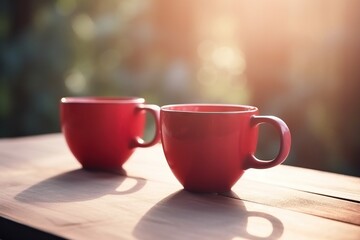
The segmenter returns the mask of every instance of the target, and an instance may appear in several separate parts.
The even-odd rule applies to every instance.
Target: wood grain
[[[210,194],[194,194],[184,191],[172,174],[162,153],[161,145],[146,149],[138,149],[128,162],[124,165],[124,170],[119,173],[111,173],[88,171],[83,170],[70,153],[61,135],[55,134],[24,138],[0,140],[0,217],[7,219],[65,238],[77,239],[267,239],[359,239],[360,233],[358,198],[360,194],[358,178],[298,168],[283,166],[269,170],[249,171],[234,187],[232,192],[224,195]],[[0,225],[0,237],[5,230]],[[319,180],[313,183],[314,178]],[[300,181],[305,176],[306,180]]]

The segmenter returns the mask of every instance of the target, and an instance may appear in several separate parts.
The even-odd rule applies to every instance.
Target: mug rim
[[[62,104],[119,104],[138,103],[144,103],[145,99],[140,97],[128,96],[115,97],[107,96],[76,96],[74,97],[62,97],[60,101],[61,101]]]
[[[258,111],[258,108],[254,106],[248,105],[234,104],[202,103],[192,103],[190,104],[173,104],[165,105],[161,107],[161,111],[165,112],[182,113],[203,114],[224,114],[243,113],[249,113],[254,112],[254,113]],[[207,107],[224,108],[224,110],[218,110],[210,111],[212,110],[199,111],[188,109],[190,110],[178,109],[182,107],[186,108],[189,107]]]

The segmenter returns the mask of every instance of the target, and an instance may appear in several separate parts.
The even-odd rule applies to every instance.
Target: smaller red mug
[[[60,100],[61,128],[71,152],[84,168],[90,169],[111,170],[119,170],[134,151],[136,147],[149,147],[159,142],[160,138],[159,127],[159,113],[160,109],[157,105],[145,104],[144,98],[132,97],[116,97],[112,98],[106,97],[65,97]],[[155,118],[155,133],[153,139],[146,143],[141,137],[143,135],[147,111]]]
[[[175,105],[169,105],[161,107],[160,116],[161,139],[164,153],[169,166],[175,176],[183,186],[187,190],[195,192],[225,192],[230,191],[232,187],[243,174],[246,169],[253,168],[261,169],[273,167],[282,163],[287,157],[289,153],[291,144],[291,136],[288,128],[284,121],[277,117],[273,116],[260,116],[257,108],[252,106],[220,104],[179,104]],[[280,149],[278,155],[273,159],[269,161],[258,160],[255,155],[258,138],[258,124],[267,123],[273,126],[277,130],[280,135]]]

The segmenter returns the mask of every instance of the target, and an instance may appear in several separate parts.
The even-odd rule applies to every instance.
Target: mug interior
[[[161,107],[162,112],[163,111],[174,112],[178,112],[199,113],[227,113],[246,112],[253,112],[257,111],[257,108],[252,106],[242,105],[219,104],[178,104],[176,105],[169,105]]]
[[[61,103],[100,103],[98,104],[105,103],[143,103],[146,101],[142,98],[138,97],[64,97],[61,99]]]

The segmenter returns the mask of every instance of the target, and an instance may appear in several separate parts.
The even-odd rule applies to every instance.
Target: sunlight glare
[[[218,68],[230,70],[230,72],[234,74],[239,75],[243,73],[245,69],[245,59],[242,53],[233,48],[227,46],[223,46],[218,48],[217,48],[213,51],[212,56],[212,60],[213,62]]]

